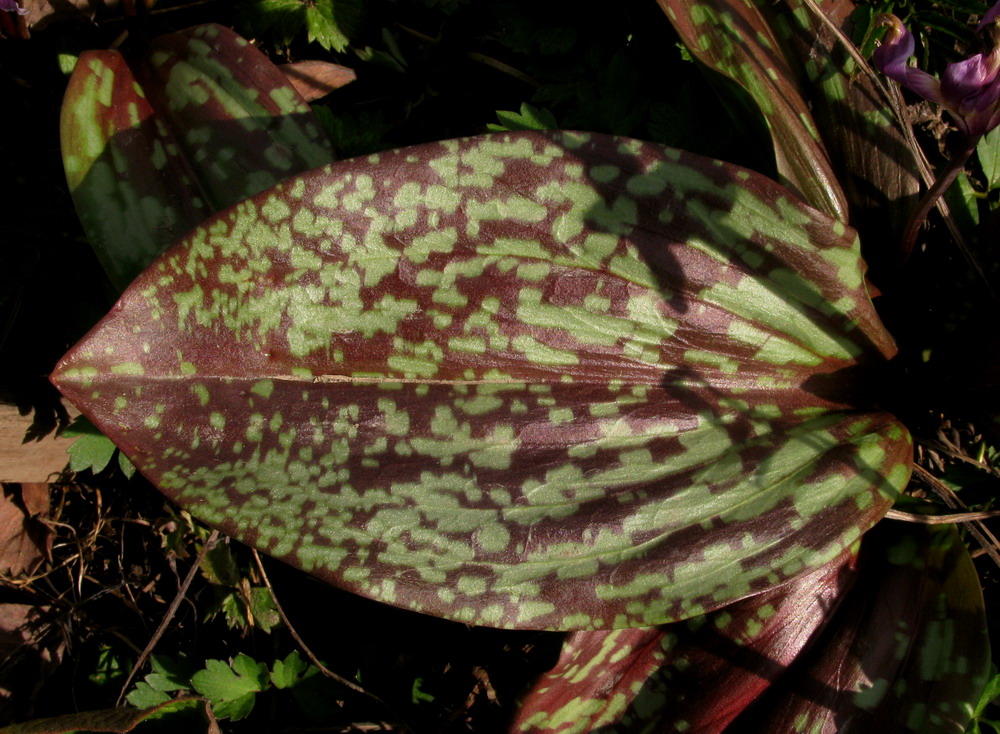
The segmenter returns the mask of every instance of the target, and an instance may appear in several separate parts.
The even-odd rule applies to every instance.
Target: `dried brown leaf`
[[[306,60],[278,66],[291,84],[302,97],[308,102],[321,98],[356,79],[356,74],[352,69],[333,63],[317,60]]]

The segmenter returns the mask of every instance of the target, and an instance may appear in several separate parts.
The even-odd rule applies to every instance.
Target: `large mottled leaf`
[[[576,632],[568,638],[558,664],[525,695],[511,731],[541,733],[683,731],[692,734],[731,732],[829,732],[866,734],[873,732],[961,733],[987,678],[990,651],[979,581],[970,558],[955,529],[895,526],[878,528],[864,537],[857,571],[854,558],[839,559],[789,584],[684,623],[641,629]]]
[[[848,217],[847,201],[810,111],[798,85],[798,78],[785,55],[779,39],[761,11],[758,0],[735,2],[728,0],[657,0],[693,55],[706,65],[740,84],[751,96],[759,108],[771,131],[779,174],[784,182],[814,206],[844,222]]]
[[[81,56],[65,94],[61,123],[62,150],[68,182],[86,233],[113,282],[123,289],[157,254],[208,216],[295,174],[331,162],[333,154],[313,113],[283,73],[249,43],[231,31],[218,25],[204,25],[155,39],[145,57],[131,64],[117,51],[87,52]]]
[[[895,348],[868,301],[854,232],[796,200],[783,187],[743,169],[639,141],[584,134],[524,132],[432,144],[349,161],[295,177],[217,216],[169,251],[135,282],[112,313],[59,365],[52,379],[169,496],[224,531],[352,591],[390,603],[469,622],[505,627],[576,628],[647,625],[696,615],[791,579],[831,561],[880,518],[909,476],[910,436],[893,417],[872,408],[868,391]]]

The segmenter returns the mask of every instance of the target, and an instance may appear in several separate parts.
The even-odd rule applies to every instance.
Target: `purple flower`
[[[16,0],[0,0],[0,10],[11,12],[15,12],[20,15],[26,15],[28,11],[25,9],[18,6]]]
[[[925,72],[907,64],[914,51],[914,38],[899,19],[892,15],[883,16],[882,24],[889,26],[885,39],[872,56],[873,64],[889,77],[928,100],[943,106],[953,115],[960,129],[968,135],[978,137],[1000,124],[1000,48],[995,44],[994,22],[1000,15],[1000,1],[984,15],[977,29],[990,41],[988,50],[947,66],[940,80]]]

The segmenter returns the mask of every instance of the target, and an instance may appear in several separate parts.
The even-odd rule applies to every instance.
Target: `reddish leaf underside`
[[[651,731],[682,731],[694,734],[733,732],[835,732],[842,734],[880,732],[961,733],[986,679],[990,651],[980,586],[971,560],[955,529],[891,526],[866,534],[859,559],[847,556],[786,585],[688,622],[652,628],[574,633],[568,638],[558,664],[527,693],[510,731],[538,734],[585,732],[628,734]]]
[[[646,625],[697,615],[829,563],[881,517],[909,475],[910,436],[892,416],[869,409],[863,382],[895,349],[870,304],[853,231],[801,204],[775,183],[739,168],[638,141],[572,133],[516,133],[437,143],[349,161],[293,178],[217,216],[165,254],[132,286],[109,316],[65,358],[52,379],[169,496],[223,531],[345,588],[386,602],[471,623],[510,627],[570,629]]]
[[[88,236],[112,281],[122,289],[160,252],[209,216],[290,176],[333,161],[332,153],[318,120],[284,74],[248,42],[223,26],[208,24],[154,39],[145,57],[131,64],[117,51],[90,51],[81,56],[68,85],[61,116],[61,137],[64,165],[74,202]]]

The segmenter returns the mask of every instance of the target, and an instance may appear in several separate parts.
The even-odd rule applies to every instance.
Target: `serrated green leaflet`
[[[854,232],[802,204],[773,182],[736,167],[638,141],[583,134],[528,132],[449,141],[349,161],[288,180],[208,221],[156,262],[129,290],[117,307],[60,365],[52,379],[163,491],[208,523],[338,585],[382,601],[471,623],[508,627],[577,628],[647,625],[697,615],[829,563],[880,517],[909,476],[910,436],[892,416],[870,409],[866,383],[895,350],[868,301]]]

